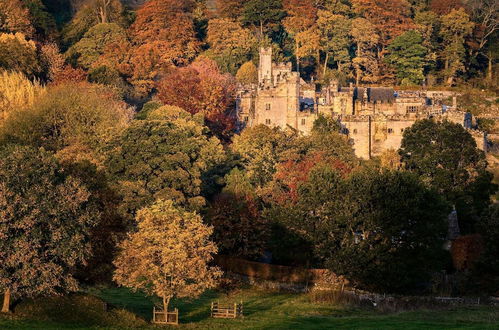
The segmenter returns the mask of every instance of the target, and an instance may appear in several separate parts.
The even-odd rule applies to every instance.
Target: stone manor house
[[[456,104],[456,97],[452,92],[432,91],[397,91],[390,87],[355,87],[351,84],[344,88],[334,81],[317,91],[315,84],[308,84],[301,78],[299,73],[292,71],[291,63],[272,63],[272,49],[261,48],[258,72],[258,84],[241,87],[237,94],[236,107],[240,129],[262,124],[272,127],[297,130],[303,134],[308,134],[319,114],[331,116],[339,120],[343,128],[343,133],[349,137],[357,156],[366,159],[379,155],[386,150],[400,148],[404,130],[410,127],[418,120],[426,118],[446,119],[464,126],[474,137],[480,149],[486,150],[487,142],[485,133],[474,129],[474,119],[470,113],[459,111]],[[451,107],[444,103],[449,99],[453,99]]]

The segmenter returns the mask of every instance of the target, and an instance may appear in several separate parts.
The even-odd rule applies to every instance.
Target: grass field
[[[181,325],[177,328],[186,329],[499,329],[499,307],[481,307],[438,310],[424,310],[394,313],[382,313],[372,308],[355,308],[322,303],[312,303],[308,295],[300,294],[269,293],[252,289],[245,289],[226,294],[210,292],[195,300],[189,301],[174,301],[172,306],[179,308]],[[22,302],[15,307],[13,315],[0,317],[0,329],[106,329],[159,328],[149,324],[153,303],[151,299],[124,289],[92,289],[87,292],[98,297],[79,295],[69,297],[40,299],[35,302],[31,301]],[[209,317],[210,302],[216,300],[228,302],[244,301],[245,317],[241,319],[231,320],[213,319]],[[105,311],[101,299],[111,306]]]

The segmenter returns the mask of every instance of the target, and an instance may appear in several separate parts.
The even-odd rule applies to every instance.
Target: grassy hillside
[[[431,311],[423,310],[407,312],[383,313],[371,307],[351,307],[322,303],[313,303],[310,295],[302,295],[264,292],[253,289],[246,289],[226,294],[210,292],[195,300],[173,302],[173,306],[179,308],[181,324],[178,328],[195,329],[381,329],[499,329],[499,308],[493,307],[461,308]],[[156,328],[144,320],[149,321],[153,304],[152,300],[141,295],[132,293],[125,289],[92,289],[91,293],[99,297],[77,295],[70,298],[54,298],[23,302],[14,308],[16,316],[0,317],[0,329],[99,329]],[[210,319],[209,314],[209,307],[212,300],[236,302],[243,300],[245,307],[245,318],[234,320]],[[101,299],[108,303],[109,307],[105,311]]]

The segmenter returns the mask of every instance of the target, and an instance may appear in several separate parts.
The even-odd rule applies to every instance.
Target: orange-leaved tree
[[[137,231],[131,234],[120,246],[121,250],[114,263],[116,267],[114,278],[118,284],[142,291],[150,295],[156,295],[162,298],[164,312],[168,312],[168,306],[172,297],[196,297],[206,290],[215,286],[222,272],[217,268],[209,266],[213,254],[217,252],[217,248],[210,238],[213,228],[203,224],[201,217],[195,213],[188,212],[169,201],[158,200],[156,203],[139,211],[136,218],[137,224]]]
[[[158,84],[158,95],[160,99],[164,104],[178,106],[193,114],[199,113],[203,113],[207,121],[207,125],[220,137],[225,139],[231,135],[231,132],[235,126],[235,117],[231,110],[233,104],[235,99],[236,85],[236,80],[229,74],[222,74],[217,66],[216,62],[205,57],[200,57],[188,67],[172,69]]]

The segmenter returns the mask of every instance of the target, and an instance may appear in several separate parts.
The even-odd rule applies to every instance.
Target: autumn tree
[[[238,70],[236,74],[236,78],[238,82],[244,85],[255,84],[258,82],[258,70],[256,66],[252,61],[247,61],[249,62],[244,63]]]
[[[429,5],[430,10],[442,16],[449,14],[452,10],[459,10],[460,8],[464,8],[463,4],[461,0],[432,0]]]
[[[178,207],[171,201],[159,200],[150,206],[142,209],[136,215],[137,230],[129,235],[127,239],[119,246],[121,250],[114,263],[116,267],[114,278],[118,284],[162,298],[163,310],[166,314],[172,297],[186,297],[193,298],[198,296],[206,290],[215,287],[217,280],[221,275],[221,271],[217,268],[209,265],[213,258],[212,255],[217,252],[217,248],[210,238],[213,231],[211,227],[204,225],[200,216]]]
[[[387,48],[388,54],[385,58],[387,62],[394,66],[396,69],[396,75],[399,81],[402,85],[415,84],[421,84],[424,80],[425,59],[428,50],[422,45],[423,39],[419,32],[411,30],[395,38]]]
[[[71,47],[68,51],[66,55],[69,59],[87,70],[95,64],[100,57],[104,54],[105,48],[112,44],[123,42],[126,42],[126,38],[127,38],[125,30],[115,23],[101,23],[92,27],[84,34],[83,38]]]
[[[250,59],[251,52],[256,48],[256,40],[252,33],[248,29],[244,28],[237,22],[227,19],[215,19],[208,21],[207,40],[210,48],[205,54],[216,61],[223,70],[227,72],[235,73],[238,68],[244,63]]]
[[[471,34],[474,24],[469,18],[469,15],[462,8],[458,10],[453,10],[448,14],[442,17],[442,23],[440,34],[443,39],[443,46],[442,55],[445,65],[444,72],[449,86],[453,85],[455,79],[458,73],[465,71],[464,58],[466,54],[465,45],[465,38]]]
[[[102,86],[79,83],[69,83],[49,87],[47,91],[37,98],[32,106],[26,110],[15,112],[5,121],[0,140],[32,145],[58,153],[63,152],[74,152],[73,157],[77,158],[82,157],[94,163],[99,164],[103,161],[103,155],[99,152],[99,148],[119,134],[128,125],[131,115],[131,111],[117,96],[114,91]]]
[[[31,78],[37,75],[41,72],[41,67],[35,43],[27,40],[25,35],[21,33],[14,34],[0,34],[0,69],[19,71]]]
[[[405,0],[386,0],[382,1],[372,0],[353,0],[352,5],[355,13],[367,19],[373,26],[376,32],[380,37],[381,53],[385,49],[392,40],[414,26],[410,17],[410,8],[409,3]]]
[[[26,8],[21,0],[11,0],[5,1],[5,0],[0,2],[0,33],[23,33],[24,35],[31,36],[33,35],[34,31],[29,18],[30,17],[28,8]]]
[[[223,18],[227,18],[231,19],[236,20],[240,17],[243,11],[244,3],[239,0],[216,0],[217,10],[218,14]]]
[[[33,104],[38,97],[45,92],[45,88],[43,88],[39,82],[35,81],[33,82],[28,79],[22,74],[18,72],[0,71],[0,107],[1,115],[0,117],[2,121],[8,117],[13,111],[20,111],[33,105]]]
[[[235,117],[231,107],[235,102],[236,83],[233,77],[229,74],[225,74],[221,73],[216,62],[205,57],[200,57],[187,67],[172,69],[157,85],[159,99],[165,104],[178,106],[193,114],[202,113],[205,117],[208,125],[216,135],[225,139],[230,137],[235,126]]]
[[[314,2],[310,0],[284,0],[283,5],[284,9],[288,15],[283,20],[283,25],[288,33],[295,39],[295,54],[297,58],[297,64],[299,69],[300,58],[309,55],[317,55],[318,49],[318,41],[317,30],[312,28],[316,21],[317,17],[317,9],[314,5]]]
[[[196,37],[192,12],[195,7],[195,2],[191,0],[152,0],[147,2],[138,10],[136,19],[130,30],[133,47],[130,61],[133,73],[131,81],[145,95],[151,91],[154,86],[154,81],[160,73],[173,66],[186,64],[195,57],[199,50],[199,42]]]
[[[3,312],[9,312],[10,297],[35,297],[41,295],[48,295],[77,290],[78,286],[73,274],[75,267],[84,264],[90,256],[90,247],[89,238],[91,229],[97,222],[99,214],[89,199],[90,195],[87,189],[76,179],[67,175],[51,154],[43,150],[11,145],[2,147],[0,161],[0,212],[2,220],[0,224],[0,260],[2,264],[0,271],[0,289],[4,294]]]
[[[380,74],[380,70],[378,60],[377,48],[380,41],[380,36],[376,33],[375,28],[369,21],[363,18],[357,18],[352,21],[352,31],[351,31],[353,39],[356,45],[356,54],[352,61],[355,72],[355,77],[357,86],[361,81],[374,82],[378,81]]]
[[[164,106],[151,111],[144,120],[134,120],[127,129],[109,145],[107,168],[112,179],[123,200],[120,207],[121,214],[129,217],[134,215],[137,210],[149,205],[158,199],[166,199],[173,200],[176,204],[192,210],[198,210],[205,205],[205,199],[201,194],[202,184],[208,172],[225,159],[225,154],[218,138],[207,136],[207,129],[202,115],[193,115],[177,107],[169,106]]]

